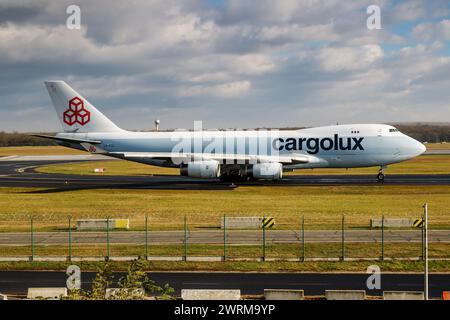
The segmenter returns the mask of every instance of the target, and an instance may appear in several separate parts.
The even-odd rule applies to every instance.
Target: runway
[[[262,240],[262,230],[227,230],[227,245],[260,245]],[[223,244],[223,230],[196,230],[187,232],[187,240],[189,244]],[[384,230],[384,241],[391,243],[421,243],[423,233],[419,230]],[[140,231],[111,231],[109,235],[110,243],[117,245],[145,245],[145,233]],[[297,230],[268,230],[265,235],[267,244],[297,244],[301,242],[301,232]],[[184,231],[149,231],[148,236],[149,245],[184,244]],[[380,230],[345,230],[345,243],[380,243],[382,235]],[[340,243],[342,239],[342,231],[330,230],[307,230],[305,234],[305,243]],[[61,245],[68,245],[68,232],[35,232],[34,237],[34,242],[36,246]],[[106,232],[72,232],[72,244],[104,244],[106,240]],[[30,232],[20,233],[0,233],[0,246],[22,246],[30,244]],[[429,230],[429,242],[450,243],[450,230]]]
[[[382,295],[382,291],[398,290],[413,291],[423,291],[423,274],[381,273],[381,290],[368,290],[366,284],[368,275],[364,273],[275,273],[203,272],[152,272],[148,275],[160,285],[167,283],[175,289],[175,295],[179,296],[182,289],[240,289],[242,295],[262,295],[265,289],[300,289],[305,290],[305,295],[324,295],[325,290],[366,290],[367,295],[378,296]],[[26,295],[28,287],[65,287],[67,278],[64,271],[0,271],[0,293]],[[429,283],[430,297],[437,298],[441,296],[442,291],[450,291],[450,274],[430,274]],[[94,272],[81,272],[82,289],[89,289],[95,274]],[[116,282],[124,273],[114,273],[114,278]]]
[[[36,173],[35,168],[49,164],[77,162],[86,160],[64,160],[60,158],[53,160],[23,160],[18,161],[14,160],[0,160],[0,187],[30,187],[47,188],[59,191],[78,189],[108,188],[113,189],[149,189],[200,190],[231,190],[242,185],[253,186],[307,186],[314,185],[318,186],[325,185],[380,185],[375,176],[369,175],[287,175],[280,181],[257,181],[241,182],[233,184],[220,182],[216,180],[206,179],[199,179],[174,175],[117,176],[100,175],[96,176],[88,175],[69,175]],[[450,185],[450,175],[425,175],[413,174],[391,175],[387,174],[384,185]]]

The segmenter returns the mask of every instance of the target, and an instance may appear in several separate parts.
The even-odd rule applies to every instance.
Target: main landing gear
[[[377,177],[378,182],[384,182],[385,177],[384,170],[388,167],[384,166],[381,166],[378,174]]]

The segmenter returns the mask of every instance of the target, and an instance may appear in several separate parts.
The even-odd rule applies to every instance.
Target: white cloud
[[[383,51],[379,45],[365,45],[361,47],[328,47],[321,50],[320,51],[317,58],[322,68],[326,71],[335,72],[345,70],[358,70],[366,68],[383,57]]]
[[[450,20],[445,19],[437,23],[422,23],[417,25],[413,30],[413,36],[420,40],[429,41],[435,40],[442,41],[450,41]]]
[[[238,81],[220,84],[216,85],[204,86],[191,86],[180,90],[180,96],[184,96],[188,97],[195,96],[201,96],[205,95],[210,96],[217,96],[227,98],[236,97],[246,93],[251,89],[251,82],[246,80],[242,81]]]
[[[199,114],[212,126],[308,125],[334,122],[338,114],[342,123],[348,115],[349,121],[399,121],[414,111],[426,118],[450,116],[448,105],[449,96],[450,68],[448,53],[449,20],[441,17],[439,22],[423,17],[439,17],[447,12],[448,0],[395,2],[384,0],[343,1],[339,0],[300,0],[270,1],[231,0],[217,7],[199,0],[134,0],[133,4],[103,0],[78,0],[82,10],[82,31],[72,31],[65,28],[65,6],[73,1],[31,0],[13,1],[7,0],[0,2],[0,96],[2,100],[0,111],[0,128],[8,130],[31,130],[44,127],[53,109],[41,81],[49,78],[66,80],[109,115],[122,127],[137,128],[150,122],[143,116],[146,112],[164,119],[166,127],[186,126],[184,122]],[[366,7],[374,2],[382,7],[382,30],[368,31],[366,27]],[[392,32],[397,23],[419,19],[413,33],[417,43],[406,33]],[[28,113],[43,106],[47,112],[33,114],[33,122],[20,119],[11,110]]]

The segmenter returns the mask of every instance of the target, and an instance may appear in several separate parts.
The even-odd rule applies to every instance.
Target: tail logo
[[[71,126],[77,123],[83,126],[90,121],[90,112],[86,109],[85,109],[83,100],[78,97],[73,97],[69,102],[69,109],[63,113],[63,120],[67,125]]]

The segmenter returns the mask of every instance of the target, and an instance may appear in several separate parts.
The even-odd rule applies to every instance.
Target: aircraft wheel
[[[379,174],[378,172],[377,178],[378,182],[384,182],[385,176],[384,174],[380,172]]]

